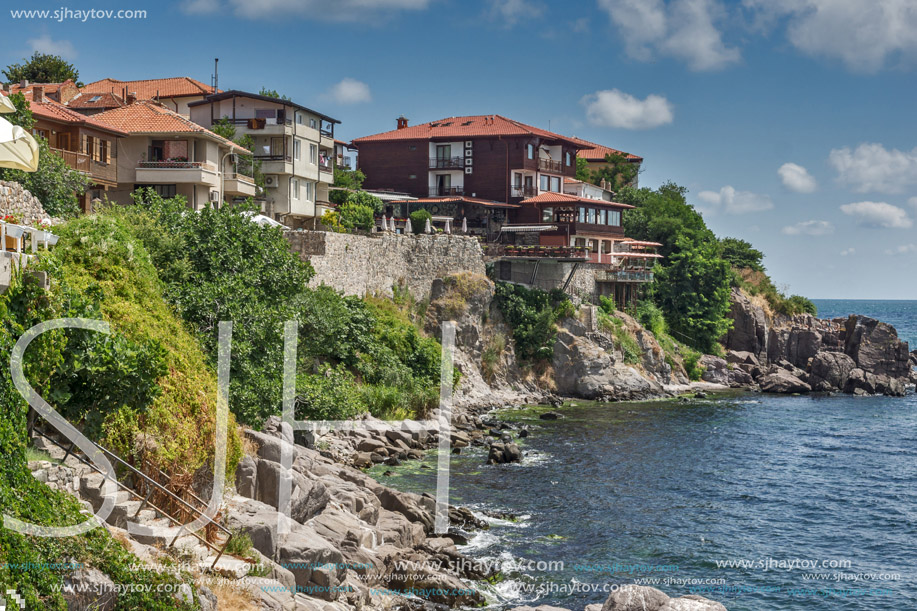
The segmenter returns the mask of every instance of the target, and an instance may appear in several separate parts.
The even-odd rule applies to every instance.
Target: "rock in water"
[[[809,370],[809,381],[814,390],[823,391],[840,390],[844,389],[851,371],[856,368],[856,364],[852,358],[845,354],[836,352],[820,352],[813,358]]]
[[[764,375],[757,380],[763,392],[784,394],[801,393],[807,393],[812,390],[811,386],[800,379],[785,369],[778,368],[772,372]]]

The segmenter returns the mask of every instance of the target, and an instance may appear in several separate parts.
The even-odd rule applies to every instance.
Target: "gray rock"
[[[197,598],[201,611],[218,611],[218,600],[215,594],[210,589],[205,586],[198,586],[198,596]]]
[[[854,360],[858,367],[869,373],[880,375],[884,374],[893,378],[908,377],[910,370],[908,344],[899,340],[895,327],[865,316],[850,316],[845,323],[846,339],[843,351]]]
[[[729,385],[729,369],[727,361],[721,358],[711,355],[702,355],[698,362],[705,369],[701,377],[704,381],[716,384]]]
[[[489,464],[500,464],[516,462],[521,462],[522,457],[522,453],[518,446],[514,443],[502,443],[494,442],[490,447],[487,462]]]
[[[746,296],[738,289],[732,289],[730,315],[733,324],[724,341],[726,348],[731,350],[746,352],[755,355],[759,360],[767,355],[767,340],[768,333],[766,315],[760,307],[754,306]]]
[[[602,607],[602,611],[657,611],[670,600],[669,596],[657,589],[648,586],[628,585],[623,585],[610,595]]]
[[[658,609],[658,611],[726,611],[726,608],[720,603],[699,597],[691,596],[682,597],[670,599],[667,603]]]
[[[819,352],[812,360],[809,369],[809,382],[815,391],[843,390],[851,371],[856,368],[856,364],[851,357],[845,354],[836,352]]]
[[[96,568],[83,568],[68,573],[64,573],[62,594],[67,603],[68,609],[78,610],[89,609],[100,611],[109,611],[117,607],[118,595],[115,583],[106,575]]]
[[[763,392],[784,394],[801,393],[807,393],[812,390],[811,386],[800,379],[785,369],[779,368],[769,373],[764,375],[757,380]]]
[[[397,512],[405,516],[409,521],[420,523],[423,527],[424,531],[428,533],[432,532],[434,523],[433,512],[435,508],[435,502],[431,499],[410,493],[397,491],[387,487],[379,486],[374,491],[383,509]]]
[[[247,455],[240,460],[236,473],[236,488],[238,493],[243,496],[250,498],[255,498],[256,494],[256,483],[257,465],[255,459]]]

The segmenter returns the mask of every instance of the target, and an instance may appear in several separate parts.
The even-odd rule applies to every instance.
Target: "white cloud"
[[[491,6],[491,15],[493,19],[502,21],[508,28],[523,20],[539,17],[543,14],[545,9],[544,5],[539,2],[531,0],[490,0]]]
[[[856,249],[852,247],[840,251],[840,255],[843,256],[850,256],[856,254]]]
[[[683,61],[693,70],[701,71],[721,69],[740,60],[739,49],[727,47],[722,39],[722,34],[715,24],[725,15],[719,0],[670,0],[667,4],[661,0],[599,0],[599,6],[606,11],[624,39],[627,53],[632,57],[646,61],[650,60],[656,55],[670,56]]]
[[[352,78],[345,78],[334,85],[326,95],[326,97],[340,104],[356,104],[370,102],[372,98],[369,86],[367,84]]]
[[[838,173],[838,178],[842,183],[851,185],[858,192],[902,193],[909,186],[917,184],[917,148],[910,151],[888,150],[880,143],[862,143],[852,150],[848,147],[832,150],[829,155],[829,162]]]
[[[912,222],[905,210],[884,202],[863,201],[840,206],[841,211],[848,215],[856,217],[861,226],[873,228],[899,228],[904,229],[912,227]]]
[[[652,94],[642,100],[616,89],[603,90],[584,96],[580,102],[586,106],[586,114],[590,123],[601,126],[628,129],[648,129],[671,123],[674,118],[672,104],[663,96]]]
[[[74,46],[70,41],[64,40],[54,40],[48,35],[44,35],[37,38],[29,39],[28,42],[29,48],[32,53],[36,52],[46,54],[58,55],[65,59],[72,60],[78,56]]]
[[[917,244],[909,243],[911,244],[900,245],[893,249],[886,249],[885,252],[888,255],[904,255],[917,253]]]
[[[189,0],[181,4],[180,8],[182,12],[192,15],[199,15],[214,14],[218,12],[221,8],[220,0]]]
[[[783,227],[781,232],[786,235],[797,235],[820,236],[831,234],[834,230],[834,226],[830,222],[821,220],[810,220]],[[851,255],[854,249],[849,249]]]
[[[710,214],[721,210],[727,214],[742,214],[772,209],[774,205],[769,196],[746,191],[738,191],[733,187],[728,185],[721,188],[719,192],[713,191],[701,191],[697,196],[712,207],[706,209]]]
[[[910,63],[917,57],[917,11],[912,0],[744,0],[744,5],[756,11],[761,24],[772,25],[778,22],[786,24],[786,35],[791,44],[806,54],[841,60],[849,69],[860,72],[875,72],[888,64],[889,60]]]
[[[817,184],[815,180],[804,166],[793,163],[784,163],[778,170],[778,174],[784,186],[790,190],[799,193],[810,193],[815,191]]]
[[[332,2],[325,0],[227,0],[237,16],[252,19],[279,20],[293,18],[300,18],[347,22],[370,21],[390,12],[405,10],[425,10],[432,0],[336,0]]]

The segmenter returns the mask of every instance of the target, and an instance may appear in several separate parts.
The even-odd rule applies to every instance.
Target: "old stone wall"
[[[389,296],[393,295],[393,286],[402,286],[408,289],[415,298],[422,299],[429,295],[433,280],[451,273],[466,271],[484,274],[485,268],[482,249],[476,239],[464,236],[439,234],[433,235],[400,235],[387,233],[368,236],[312,231],[293,231],[286,234],[292,250],[300,255],[302,259],[310,261],[316,272],[311,286],[328,285],[348,295],[384,294]]]
[[[18,183],[5,181],[0,181],[0,217],[7,215],[16,215],[22,223],[28,225],[33,225],[43,219],[49,218],[40,201]]]
[[[560,262],[552,260],[537,260],[516,259],[496,262],[496,276],[498,280],[530,285],[545,291],[563,287],[575,264],[571,262]],[[579,301],[590,301],[596,298],[601,292],[599,285],[595,280],[596,272],[604,268],[596,264],[588,263],[579,263],[567,289],[567,293]],[[534,271],[534,285],[532,281]]]

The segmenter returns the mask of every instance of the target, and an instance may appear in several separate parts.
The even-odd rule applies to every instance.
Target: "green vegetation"
[[[75,216],[80,211],[77,193],[82,194],[91,182],[89,177],[70,168],[62,157],[51,152],[48,142],[43,138],[36,136],[40,148],[38,170],[33,173],[11,169],[0,169],[0,180],[18,182],[40,200],[48,214],[55,217],[68,218]],[[34,124],[34,119],[28,103],[22,93],[16,93],[9,98],[17,108],[17,112],[4,115],[4,119],[30,132]]]
[[[639,166],[629,161],[625,155],[619,154],[606,154],[605,161],[608,165],[591,171],[588,162],[582,158],[577,158],[577,164],[576,179],[598,185],[605,179],[606,188],[614,191],[633,184],[639,172]]]
[[[249,134],[245,134],[237,137],[237,133],[234,125],[230,121],[229,117],[224,116],[211,126],[211,131],[241,146],[254,154],[255,148],[254,138]],[[264,176],[262,169],[262,162],[251,157],[239,155],[235,170],[244,175],[252,177],[256,185],[259,189],[263,189],[265,185]]]
[[[517,357],[524,361],[550,360],[553,354],[556,331],[555,322],[573,312],[573,306],[566,294],[558,289],[547,292],[514,284],[498,282],[495,286],[495,300],[504,318],[511,328],[516,350]]]
[[[36,51],[29,59],[23,59],[22,63],[9,64],[2,72],[8,82],[19,83],[24,80],[34,83],[62,83],[69,79],[73,80],[78,87],[84,86],[79,80],[79,73],[77,69],[58,55],[40,53]]]
[[[350,230],[357,229],[364,231],[371,231],[375,223],[373,208],[368,206],[348,201],[339,208],[340,225]]]
[[[365,176],[361,170],[346,170],[335,166],[334,171],[334,179],[333,186],[340,188],[329,191],[329,196],[330,202],[339,205],[344,204],[353,192],[361,191]]]
[[[275,89],[269,89],[265,87],[262,87],[259,92],[259,96],[260,95],[286,101],[291,101],[291,98],[285,95],[281,94]]]
[[[409,217],[412,225],[412,229],[415,234],[420,234],[424,232],[427,221],[432,222],[432,215],[428,210],[422,209],[410,213]]]
[[[814,311],[814,305],[807,299],[797,296],[787,297],[775,289],[763,266],[763,253],[744,240],[728,237],[719,240],[706,225],[702,216],[687,201],[687,190],[673,183],[667,183],[656,189],[623,187],[618,194],[619,201],[636,206],[624,216],[625,232],[632,238],[662,243],[659,252],[665,257],[656,268],[655,279],[648,293],[649,299],[661,309],[668,333],[698,350],[715,353],[719,351],[719,341],[730,327],[731,321],[727,317],[730,305],[730,288],[741,287],[753,295],[762,294],[774,312],[789,314]]]
[[[498,333],[489,339],[481,355],[481,368],[484,379],[491,382],[495,377],[500,363],[506,348],[506,337],[502,333]]]

